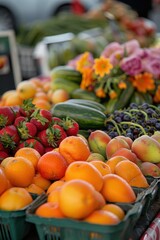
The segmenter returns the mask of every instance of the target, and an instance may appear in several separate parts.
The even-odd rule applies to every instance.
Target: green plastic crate
[[[21,210],[19,211],[10,211],[8,212],[4,211],[0,211],[0,239],[3,240],[20,240],[24,238],[28,233],[30,229],[30,225],[32,225],[25,221],[25,210]]]
[[[146,189],[145,193],[143,198],[145,199],[145,206],[143,210],[142,214],[145,214],[148,210],[152,204],[155,200],[156,197],[160,195],[160,180],[158,177],[157,179],[155,178],[151,179],[153,180],[150,185],[148,189]]]
[[[29,232],[31,227],[31,223],[27,222],[26,221],[26,210],[28,206],[27,207],[20,210],[14,211],[4,211],[0,210],[0,240],[22,240]],[[31,193],[33,200],[36,199],[37,195]],[[31,206],[30,204],[29,206]]]
[[[137,220],[140,216],[143,208],[142,203],[139,201],[133,205],[129,204],[124,204],[123,207],[126,212],[126,215],[123,221],[116,225],[102,225],[86,223],[81,221],[69,219],[47,218],[39,217],[34,214],[37,207],[44,203],[47,199],[45,195],[41,195],[39,199],[39,196],[31,207],[27,209],[26,214],[26,221],[34,223],[40,240],[128,240],[135,224]]]

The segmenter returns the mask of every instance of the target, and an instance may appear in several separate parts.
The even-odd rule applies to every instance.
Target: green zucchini
[[[123,90],[119,97],[117,102],[116,102],[114,106],[114,110],[120,109],[124,109],[122,108],[127,107],[133,94],[135,90],[135,89],[130,81],[126,81],[126,85],[127,85],[126,89]]]
[[[73,68],[70,67],[65,65],[66,66],[58,66],[54,67],[51,71],[51,78],[53,81],[58,78],[61,78],[67,80],[71,82],[74,82],[80,84],[82,79],[82,74],[78,71]]]
[[[71,98],[78,99],[76,98],[81,99],[91,100],[93,101],[100,102],[101,99],[96,96],[94,92],[92,92],[79,88],[77,89],[76,89],[72,92],[71,97]]]
[[[51,89],[53,90],[62,89],[66,90],[70,95],[75,89],[79,88],[79,84],[78,84],[74,82],[69,82],[68,80],[60,78],[59,78],[55,79],[55,80],[51,82]]]
[[[101,103],[90,100],[82,99],[70,99],[66,101],[68,102],[67,103],[79,104],[80,105],[91,107],[93,108],[101,111],[104,112],[106,111],[106,107],[102,104]]]
[[[80,129],[103,129],[105,125],[106,115],[102,112],[98,110],[91,108],[87,106],[83,106],[81,105],[63,102],[64,103],[58,103],[53,106],[51,110],[52,115],[58,117],[62,119],[62,118],[69,117],[73,119],[78,122]]]
[[[150,94],[146,93],[145,94],[137,92],[136,90],[133,95],[130,101],[131,104],[133,102],[139,105],[140,105],[146,102],[150,104],[152,104],[152,98]]]
[[[78,132],[79,135],[81,135],[87,139],[88,139],[89,135],[91,134],[92,130],[86,130],[80,129]],[[93,129],[93,131],[94,131],[94,130]]]
[[[106,112],[106,114],[111,113],[115,110],[115,104],[118,104],[116,103],[120,100],[116,98],[117,99],[110,99],[105,103],[104,104],[106,108],[105,114]]]

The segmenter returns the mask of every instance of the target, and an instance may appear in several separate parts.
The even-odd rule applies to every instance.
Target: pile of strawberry
[[[0,161],[9,156],[13,156],[18,149],[24,147],[34,147],[42,156],[46,152],[58,147],[61,141],[68,136],[73,135],[77,135],[79,130],[79,126],[77,122],[70,118],[61,119],[53,116],[50,111],[44,109],[40,109],[36,108],[31,99],[28,99],[23,102],[22,106],[8,107],[9,106],[0,107]]]

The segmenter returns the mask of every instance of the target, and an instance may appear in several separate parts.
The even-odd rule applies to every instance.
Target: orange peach
[[[99,160],[94,160],[89,163],[91,164],[97,168],[100,172],[102,175],[103,176],[107,174],[111,173],[111,170],[109,165],[106,165],[108,164]]]
[[[104,181],[103,186],[101,192],[105,199],[109,202],[117,202],[130,203],[134,203],[136,200],[136,195],[134,191],[127,181],[123,178],[115,174],[108,174],[104,176]]]
[[[142,162],[142,163],[140,167],[141,170],[144,175],[145,176],[160,177],[160,169],[156,164],[149,162]]]
[[[110,168],[112,173],[114,173],[115,169],[115,166],[121,161],[126,160],[128,159],[122,156],[113,156],[115,157],[111,157],[106,163]]]
[[[130,149],[130,147],[127,142],[123,139],[115,137],[116,138],[111,139],[109,143],[107,144],[106,149],[106,153],[107,159],[111,158],[116,151],[121,148],[125,148]]]
[[[128,160],[126,160],[119,162],[115,167],[115,174],[116,174],[124,179],[132,186],[137,187],[141,187],[145,188],[149,186],[147,181],[139,167],[134,163]],[[140,179],[138,180],[140,181],[135,181],[136,178]],[[134,186],[133,183],[133,178],[134,180]]]
[[[105,159],[106,157],[106,147],[109,142],[111,139],[109,135],[105,132],[101,130],[96,130],[92,132],[91,132],[88,138],[89,148],[90,146],[91,151],[95,153],[100,153]]]
[[[118,138],[122,139],[126,141],[130,147],[131,148],[133,141],[132,139],[126,136],[120,135],[115,138]]]
[[[136,154],[129,149],[125,148],[121,148],[117,150],[112,156],[112,157],[117,156],[122,156],[135,163],[136,163],[138,166],[140,161],[137,157]]]
[[[159,163],[160,161],[160,143],[152,137],[151,137],[147,135],[142,135],[134,140],[132,146],[131,150],[135,153],[140,160],[146,162]]]

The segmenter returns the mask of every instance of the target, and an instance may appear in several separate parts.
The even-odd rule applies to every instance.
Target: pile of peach
[[[144,135],[132,142],[131,139],[121,136],[112,139],[104,132],[98,130],[91,133],[87,140],[82,135],[74,136],[69,136],[62,140],[59,147],[42,155],[33,148],[25,147],[18,150],[13,157],[4,158],[0,166],[0,210],[5,210],[9,211],[19,209],[27,205],[32,201],[31,198],[27,197],[29,193],[34,193],[38,194],[47,193],[47,201],[38,207],[35,214],[42,217],[53,218],[51,217],[62,218],[69,218],[99,224],[118,224],[125,216],[125,211],[116,203],[135,203],[137,197],[133,187],[145,188],[147,189],[149,185],[140,167],[137,163],[144,161],[141,157],[141,151],[139,155],[135,153],[137,148],[143,150],[146,137],[149,142],[150,137]],[[99,146],[100,138],[102,139],[103,134],[103,140]],[[104,141],[108,138],[108,144]],[[157,153],[155,147],[153,151]]]
[[[62,102],[69,99],[69,93],[62,89],[58,89],[54,91],[51,88],[51,79],[46,77],[42,78],[35,77],[21,82],[17,85],[16,89],[10,90],[7,91],[2,94],[0,101],[0,106],[18,106],[22,105],[23,101],[27,99],[33,99],[33,104],[38,108],[49,110],[51,109],[52,104],[54,104],[58,102]]]

